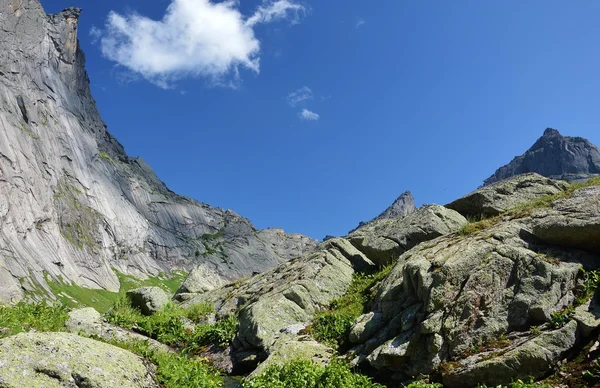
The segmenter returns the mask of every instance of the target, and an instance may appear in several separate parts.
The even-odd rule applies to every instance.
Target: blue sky
[[[152,40],[134,61],[126,50],[119,54],[103,52],[103,43],[117,27],[106,24],[111,11],[120,16],[131,34],[144,33],[131,15],[162,21],[171,0],[145,1],[42,0],[47,12],[57,12],[71,4],[84,9],[80,22],[80,40],[87,57],[93,93],[107,126],[132,156],[142,156],[173,191],[215,206],[231,209],[248,218],[259,228],[278,227],[319,238],[327,234],[342,235],[362,221],[374,217],[405,190],[411,190],[418,204],[448,202],[476,188],[497,168],[525,151],[549,126],[559,129],[564,135],[583,136],[600,145],[600,48],[600,2],[585,1],[574,3],[551,0],[460,1],[352,0],[281,0],[290,7],[276,14],[273,1],[241,0],[226,12],[215,13],[215,3],[204,0],[172,0],[197,8],[179,14],[194,27],[210,26],[197,37],[215,52],[191,54],[172,32],[155,31],[155,36],[168,36],[176,43],[162,50],[172,50],[173,57],[184,56],[177,65],[161,62]],[[225,32],[221,26],[238,21]],[[225,17],[223,24],[212,17]]]

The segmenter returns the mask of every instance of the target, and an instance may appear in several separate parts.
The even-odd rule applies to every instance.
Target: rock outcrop
[[[547,128],[542,137],[537,140],[533,146],[522,155],[516,157],[508,164],[498,169],[494,174],[484,181],[485,186],[516,175],[534,172],[544,176],[559,180],[576,181],[586,180],[592,177],[600,175],[600,149],[582,137],[569,137],[563,136],[555,129]]]
[[[108,344],[66,333],[24,333],[0,340],[0,386],[8,388],[16,388],[25,386],[50,388],[79,387],[112,388],[116,387],[131,388],[158,388],[158,384],[154,381],[152,366],[141,358],[129,352]]]
[[[113,269],[138,277],[165,272],[175,268],[189,270],[200,264],[207,266],[224,280],[231,280],[267,270],[314,247],[317,241],[299,235],[287,235],[280,230],[257,231],[247,219],[227,210],[218,209],[178,195],[169,190],[142,159],[129,157],[116,139],[111,136],[100,116],[90,92],[88,78],[84,68],[85,58],[77,40],[79,9],[71,7],[56,15],[47,15],[37,0],[0,0],[0,210],[0,303],[20,301],[26,293],[51,292],[45,277],[57,281],[72,282],[85,287],[118,291],[119,281]]]
[[[366,225],[375,221],[387,219],[393,219],[403,217],[415,211],[416,209],[414,199],[410,191],[406,191],[399,196],[393,203],[393,204],[386,209],[380,214],[378,216],[367,222],[360,222],[358,226],[354,229],[349,232],[349,234]]]
[[[484,186],[469,194],[445,206],[454,210],[467,217],[488,217],[498,215],[514,207],[519,204],[548,195],[556,194],[566,190],[569,185],[565,182],[552,180],[535,173],[530,173],[521,175],[492,184],[488,186]]]

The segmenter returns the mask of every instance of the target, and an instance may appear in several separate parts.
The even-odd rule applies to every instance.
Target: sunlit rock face
[[[47,289],[47,279],[74,282],[82,286],[118,291],[119,282],[114,270],[141,277],[176,268],[190,270],[201,264],[208,267],[225,281],[261,272],[314,247],[316,241],[300,235],[288,235],[279,231],[257,231],[248,220],[228,210],[218,209],[178,195],[169,190],[142,159],[128,157],[120,143],[108,132],[99,114],[89,88],[89,80],[84,67],[85,59],[77,41],[79,8],[69,8],[56,15],[47,15],[37,0],[0,0],[0,303],[15,302],[24,298],[28,290],[38,295]]]

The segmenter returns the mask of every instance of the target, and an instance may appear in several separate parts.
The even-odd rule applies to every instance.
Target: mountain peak
[[[600,174],[600,149],[585,138],[562,136],[559,131],[553,128],[546,128],[543,134],[523,155],[515,157],[510,163],[499,168],[494,174],[484,181],[485,186],[513,176],[528,173],[537,173],[546,177],[562,180],[573,181],[585,180]]]
[[[411,192],[409,191],[405,191],[394,201],[392,205],[387,208],[381,213],[378,216],[367,222],[361,221],[358,226],[349,232],[350,233],[365,225],[377,220],[386,219],[392,219],[396,218],[403,217],[415,211],[415,202]]]

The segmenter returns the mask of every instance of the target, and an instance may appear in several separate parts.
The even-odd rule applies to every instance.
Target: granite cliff
[[[129,157],[122,146],[108,131],[100,116],[90,91],[84,56],[77,41],[79,8],[69,8],[56,15],[47,15],[38,0],[0,0],[0,302],[15,302],[30,294],[48,293],[47,280],[78,284],[79,286],[117,291],[119,283],[115,270],[138,277],[179,269],[188,271],[201,264],[224,281],[264,271],[313,247],[317,242],[300,235],[289,235],[280,230],[257,231],[250,221],[229,210],[218,209],[171,192],[142,159]]]

